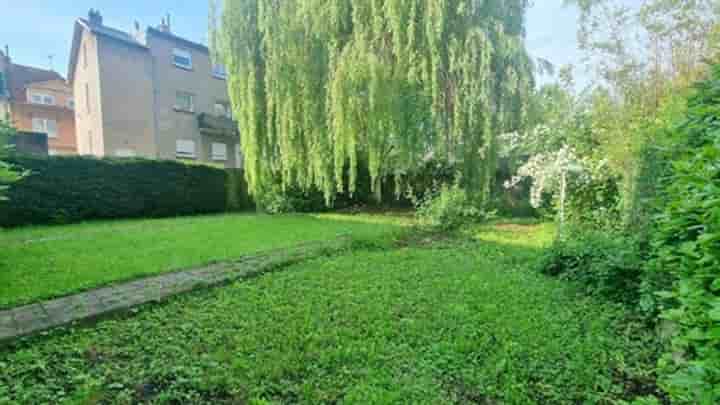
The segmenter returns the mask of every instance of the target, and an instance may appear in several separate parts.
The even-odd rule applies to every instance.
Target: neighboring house
[[[14,125],[20,132],[43,133],[47,135],[48,141],[48,154],[68,155],[77,154],[75,137],[74,106],[71,88],[65,80],[56,72],[12,63],[10,57],[0,51],[0,113]]]
[[[0,50],[0,120],[9,121],[10,117],[10,110],[9,89],[7,79],[7,71],[9,70],[9,66],[11,62],[9,58]]]
[[[79,153],[100,156],[130,157],[135,156],[163,159],[188,159],[230,167],[240,167],[241,163],[237,125],[232,120],[224,69],[211,63],[208,47],[176,36],[170,32],[169,20],[157,28],[151,28],[141,31],[137,23],[132,34],[105,26],[99,12],[91,10],[87,19],[78,19],[75,25],[68,76],[74,90],[77,106],[75,110]]]

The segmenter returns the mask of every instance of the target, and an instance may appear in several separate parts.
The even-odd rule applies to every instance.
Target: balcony
[[[207,135],[229,137],[237,139],[239,135],[238,127],[236,122],[228,118],[205,113],[198,114],[198,123],[201,134]]]

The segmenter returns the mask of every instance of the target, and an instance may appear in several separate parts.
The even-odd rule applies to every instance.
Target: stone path
[[[344,245],[344,238],[337,241],[328,243],[315,242],[244,257],[238,260],[213,264],[198,268],[175,272],[132,281],[73,295],[32,304],[0,312],[0,342],[35,333],[79,321],[95,319],[108,314],[126,310],[150,302],[157,302],[175,295],[199,288],[221,285],[235,280],[247,278],[260,274],[325,253],[340,250]]]

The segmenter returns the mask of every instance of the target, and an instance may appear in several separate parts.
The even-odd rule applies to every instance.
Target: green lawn
[[[308,241],[327,240],[344,234],[368,238],[396,230],[408,220],[382,215],[295,215],[274,217],[248,214],[244,215],[226,215],[164,219],[112,221],[63,226],[24,228],[0,231],[0,309],[95,287],[112,282],[175,270],[219,260],[235,258],[253,252],[285,247]]]
[[[281,271],[216,289],[195,292],[143,310],[129,318],[104,321],[94,327],[52,331],[48,336],[18,341],[0,352],[0,402],[57,403],[71,399],[78,403],[306,403],[346,403],[355,404],[416,403],[551,404],[608,403],[653,390],[649,373],[655,355],[646,332],[622,321],[625,315],[622,309],[584,297],[565,282],[545,277],[532,270],[532,262],[554,232],[550,225],[499,225],[468,231],[456,239],[420,237],[393,249],[356,250],[340,256],[319,258],[289,267]]]

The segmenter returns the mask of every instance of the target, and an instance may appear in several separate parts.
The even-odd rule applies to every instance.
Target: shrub
[[[643,245],[638,239],[617,233],[584,228],[570,228],[559,237],[550,248],[545,251],[539,262],[539,268],[541,272],[576,282],[583,287],[586,292],[619,302],[631,305],[638,303],[640,295],[640,289],[643,273],[645,255]]]
[[[677,333],[672,342],[672,348],[661,364],[669,375],[663,384],[677,403],[720,404],[720,164],[720,65],[716,65],[710,79],[700,84],[696,94],[689,100],[686,120],[674,131],[675,146],[669,150],[672,172],[659,200],[662,211],[656,218],[655,253],[648,269],[658,277],[669,274],[673,282],[662,296],[671,300],[676,304],[664,310],[662,317],[674,322]]]
[[[476,222],[487,219],[493,215],[491,213],[487,213],[475,206],[464,189],[457,183],[452,186],[442,185],[437,193],[426,193],[424,197],[417,202],[417,215],[420,225],[445,231],[451,230],[469,222]]]
[[[30,171],[28,175],[12,185],[7,191],[8,201],[0,201],[0,226],[15,226],[33,224],[67,223],[93,219],[129,218],[134,217],[162,217],[223,212],[226,208],[226,174],[224,170],[198,165],[187,165],[180,162],[137,159],[99,159],[87,157],[62,157],[40,158],[24,156],[12,156],[9,162]]]

